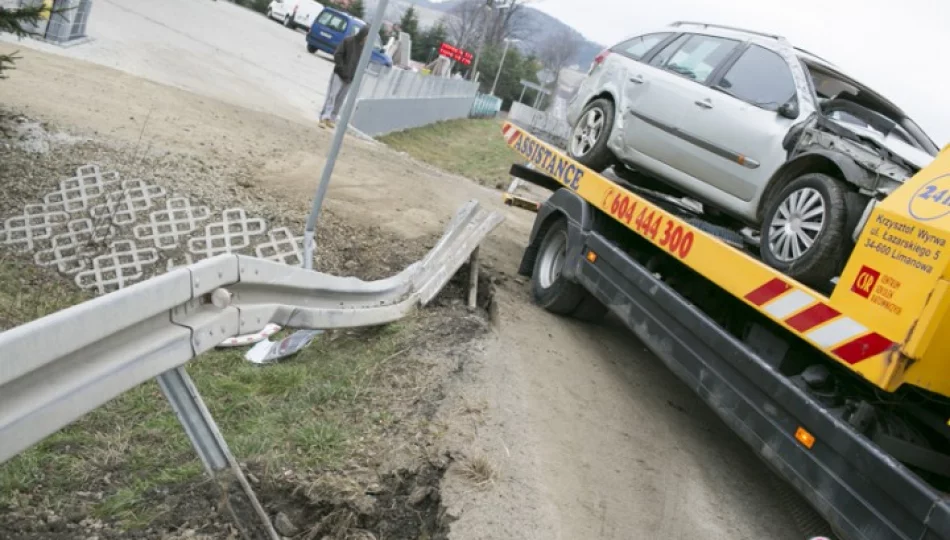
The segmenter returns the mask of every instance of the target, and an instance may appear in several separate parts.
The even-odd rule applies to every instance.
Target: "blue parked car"
[[[339,45],[345,37],[356,34],[361,27],[368,26],[366,22],[348,13],[331,8],[324,8],[313,23],[306,36],[308,52],[313,53],[320,50],[330,54],[334,53]],[[375,47],[370,61],[386,67],[392,67],[392,59],[383,52],[380,37],[375,36]]]

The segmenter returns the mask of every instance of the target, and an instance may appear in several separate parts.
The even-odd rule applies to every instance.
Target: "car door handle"
[[[696,105],[700,107],[705,109],[709,109],[713,108],[713,104],[710,100],[706,99],[707,100],[698,100],[694,102]]]
[[[630,78],[630,82],[637,84],[641,84],[645,81],[642,75],[637,75]]]

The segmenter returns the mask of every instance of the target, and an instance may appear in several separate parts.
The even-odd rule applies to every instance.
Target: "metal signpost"
[[[362,50],[356,74],[346,99],[340,120],[337,125],[318,188],[312,204],[312,208],[306,223],[304,235],[304,247],[303,268],[312,269],[315,250],[315,228],[334,168],[353,112],[358,98],[363,78],[371,57],[389,0],[379,0],[369,34]]]
[[[502,57],[492,86],[490,94],[494,97],[499,80],[506,58],[509,48],[510,44],[513,40],[505,38],[505,45]]]

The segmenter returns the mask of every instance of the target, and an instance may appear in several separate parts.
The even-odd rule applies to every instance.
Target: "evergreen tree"
[[[5,33],[11,33],[19,37],[23,37],[30,34],[29,27],[33,25],[40,20],[41,16],[46,17],[52,16],[42,4],[38,6],[17,8],[12,9],[0,7],[0,34]],[[0,78],[5,78],[4,71],[8,70],[13,68],[15,62],[18,58],[13,54],[0,54]]]
[[[414,7],[410,6],[403,14],[399,24],[401,31],[409,34],[414,41],[419,35],[419,19]]]
[[[438,23],[419,35],[412,43],[412,56],[414,60],[425,63],[435,59],[438,54],[439,47],[442,43],[447,41],[447,30],[443,24]]]

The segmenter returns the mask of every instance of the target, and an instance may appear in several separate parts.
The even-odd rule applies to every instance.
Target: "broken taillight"
[[[610,49],[605,49],[596,56],[593,61],[590,69],[588,74],[592,73],[596,68],[604,62],[610,53]]]

